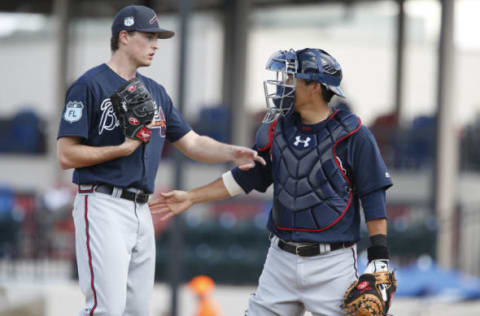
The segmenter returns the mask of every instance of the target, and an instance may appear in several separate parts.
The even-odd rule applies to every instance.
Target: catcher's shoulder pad
[[[277,125],[277,120],[274,121],[270,123],[263,123],[259,128],[257,131],[256,136],[256,147],[259,152],[270,150],[274,135],[275,129],[276,123]]]

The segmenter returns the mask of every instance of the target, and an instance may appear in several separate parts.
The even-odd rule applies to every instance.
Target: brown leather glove
[[[381,272],[366,273],[362,274],[358,280],[352,283],[345,293],[342,305],[342,310],[349,316],[386,316],[392,302],[393,296],[396,290],[396,280],[394,272],[385,271]]]

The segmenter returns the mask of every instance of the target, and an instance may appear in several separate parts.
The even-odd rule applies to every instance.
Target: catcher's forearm
[[[109,146],[97,147],[80,144],[79,139],[67,137],[62,137],[57,142],[57,157],[61,167],[63,169],[79,168],[91,166],[108,161],[131,154],[138,146],[134,141],[126,142],[117,146]]]
[[[188,192],[189,198],[192,202],[194,204],[220,200],[226,199],[231,197],[225,186],[222,178],[218,178],[213,182],[201,187],[192,190]]]
[[[387,220],[383,218],[381,219],[376,219],[368,221],[367,222],[367,227],[369,234],[369,236],[380,235],[378,234],[386,235],[387,233]]]

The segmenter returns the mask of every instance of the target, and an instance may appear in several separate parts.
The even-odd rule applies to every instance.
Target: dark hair
[[[322,96],[325,102],[328,103],[329,103],[334,95],[334,93],[324,85],[322,84],[321,83],[322,92]]]
[[[119,47],[119,34],[120,32],[113,34],[112,35],[110,42],[110,47],[112,52],[115,52]],[[131,35],[136,31],[127,31],[128,34]]]
[[[310,85],[312,83],[318,83],[321,85],[322,93],[322,97],[325,102],[328,103],[330,102],[334,94],[331,90],[330,90],[323,84],[319,82],[311,80],[304,80],[306,85]]]

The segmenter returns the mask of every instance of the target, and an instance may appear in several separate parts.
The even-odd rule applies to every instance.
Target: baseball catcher
[[[110,97],[114,111],[122,127],[126,137],[139,140],[147,144],[151,135],[151,130],[146,126],[152,122],[156,109],[156,106],[150,94],[143,83],[137,78],[135,78],[128,81],[123,85]]]
[[[386,239],[384,235],[377,235],[371,238],[373,245],[368,250],[369,263],[364,273],[360,276],[358,280],[354,281],[347,290],[344,296],[342,307],[343,311],[349,316],[386,316],[392,302],[393,296],[396,290],[396,278],[394,272],[389,272],[388,265],[389,259],[373,259],[378,257],[388,258],[388,252],[386,246]]]
[[[259,164],[247,171],[234,168],[209,184],[189,191],[176,190],[161,194],[157,200],[149,203],[152,213],[164,214],[164,219],[184,212],[194,204],[224,199],[253,191],[264,192],[273,184],[272,204],[267,223],[270,239],[270,246],[255,294],[250,296],[247,316],[304,315],[307,311],[314,315],[342,316],[349,315],[371,315],[384,316],[388,310],[395,287],[395,280],[388,270],[386,191],[393,183],[374,138],[369,130],[355,114],[330,104],[332,98],[346,96],[340,86],[343,75],[339,62],[325,50],[316,48],[281,50],[273,53],[265,65],[270,74],[263,83],[267,105],[267,114],[257,132],[254,147],[267,163],[263,166]],[[369,249],[369,268],[358,282],[356,244],[360,239],[361,211],[360,202],[372,245]],[[353,285],[344,300],[345,290],[355,281]]]

